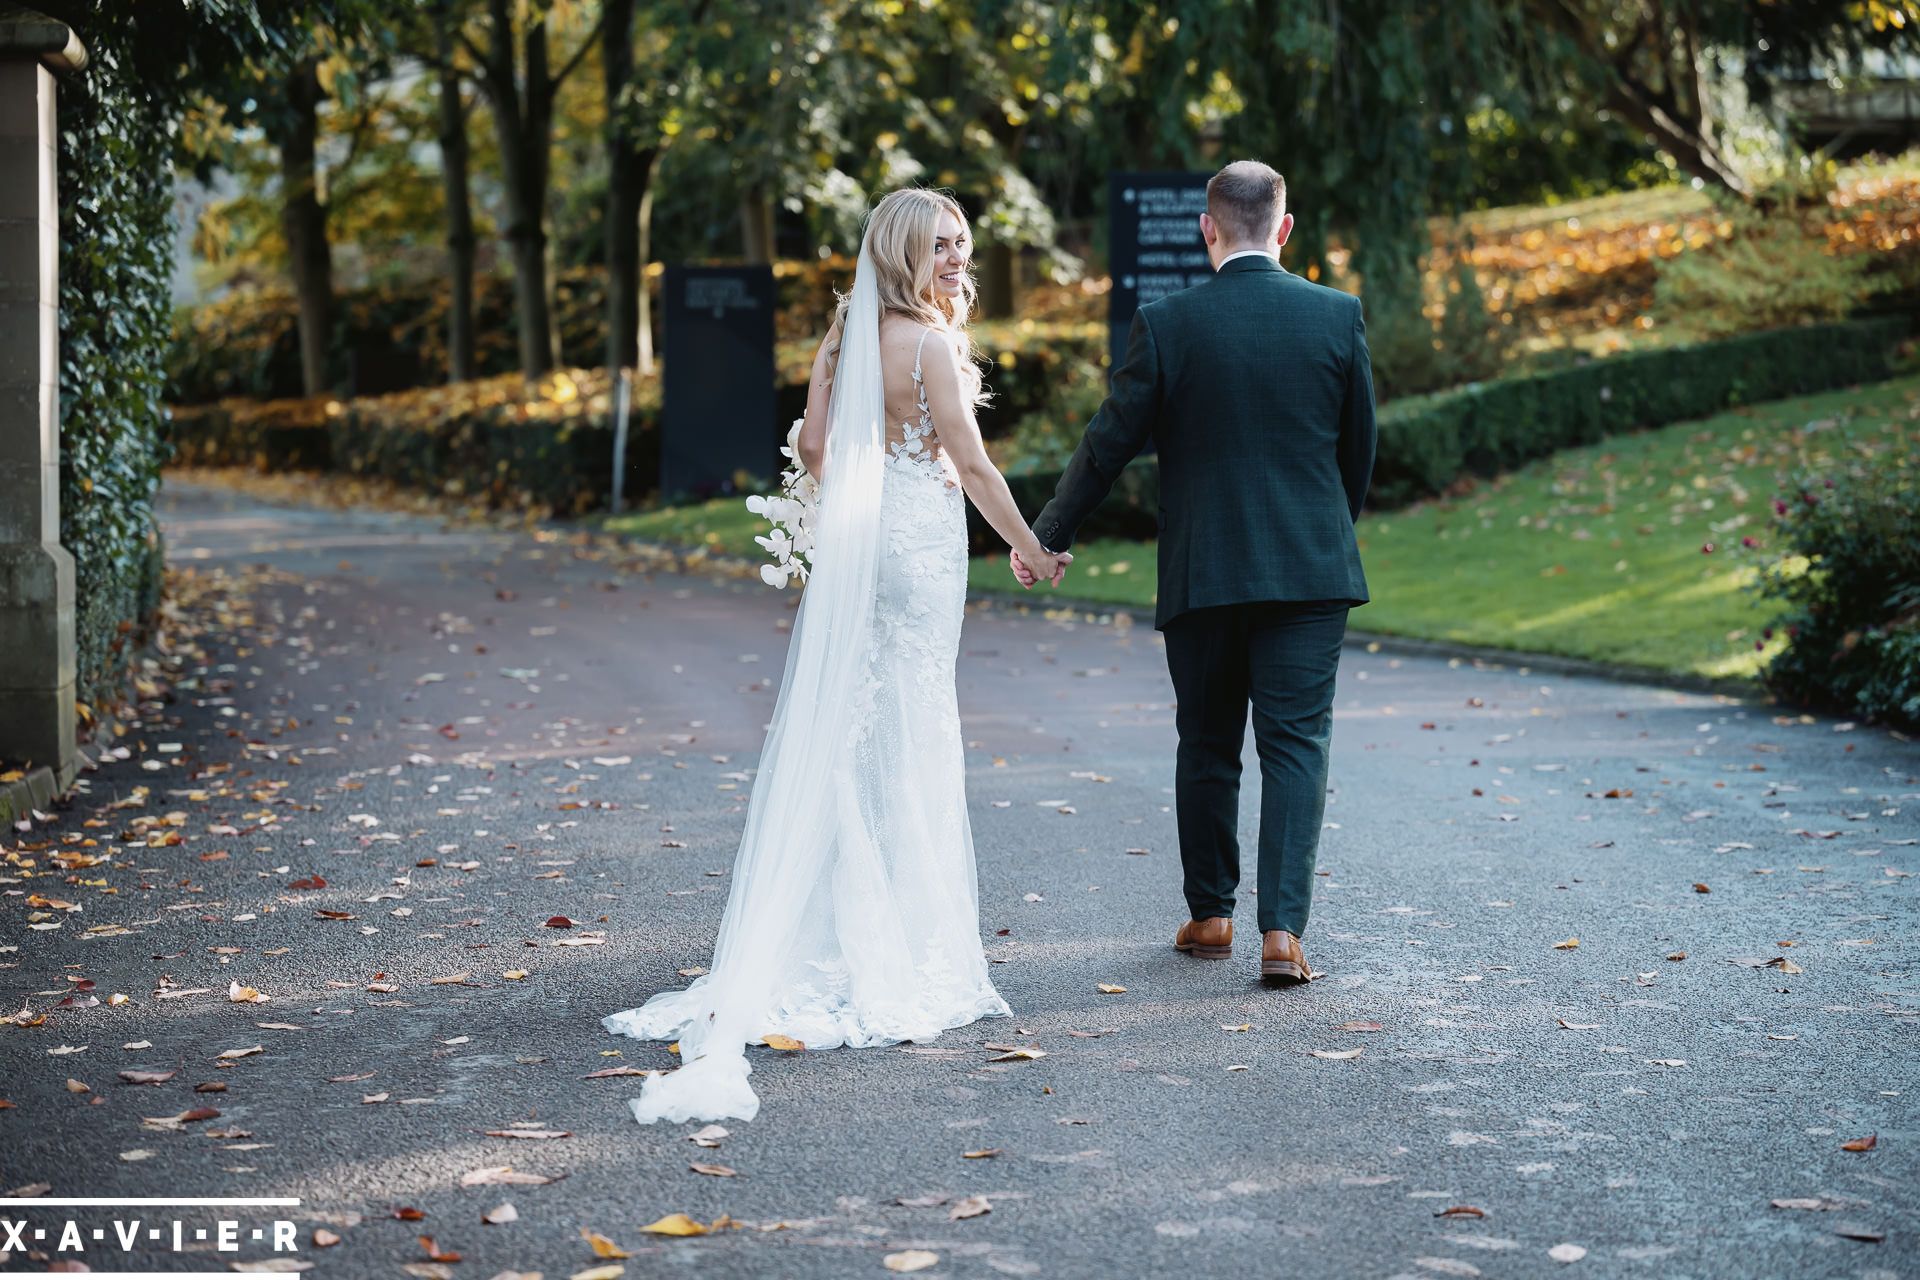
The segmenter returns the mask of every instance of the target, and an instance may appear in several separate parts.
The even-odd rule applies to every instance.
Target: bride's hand
[[[1026,572],[1020,575],[1024,586],[1030,587],[1041,580],[1048,580],[1052,586],[1058,587],[1063,580],[1066,567],[1072,560],[1071,553],[1051,553],[1037,546],[1015,554],[1016,574],[1022,568]]]

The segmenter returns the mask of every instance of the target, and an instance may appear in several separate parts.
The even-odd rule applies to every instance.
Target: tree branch
[[[549,92],[556,91],[568,76],[576,69],[603,31],[605,22],[605,10],[603,6],[599,16],[579,47],[557,73],[551,77],[548,83]]]

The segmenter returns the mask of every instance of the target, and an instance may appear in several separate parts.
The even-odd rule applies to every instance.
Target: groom
[[[1325,799],[1335,674],[1349,608],[1369,600],[1353,528],[1370,483],[1376,436],[1371,370],[1359,300],[1287,272],[1277,260],[1292,228],[1282,175],[1262,162],[1238,160],[1211,178],[1200,226],[1216,274],[1210,281],[1142,306],[1134,315],[1124,362],[1033,530],[1044,548],[1060,553],[1149,439],[1158,447],[1160,497],[1156,628],[1162,631],[1177,702],[1176,818],[1190,918],[1176,933],[1176,948],[1206,959],[1229,956],[1240,863],[1237,835],[1241,758],[1250,704],[1262,777],[1257,879],[1262,977],[1278,984],[1304,983],[1313,976],[1298,941],[1307,924]],[[1029,587],[1035,575],[1014,555],[1013,572]]]

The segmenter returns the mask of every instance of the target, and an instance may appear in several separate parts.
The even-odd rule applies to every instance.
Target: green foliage
[[[1833,254],[1819,224],[1810,230],[1798,212],[1763,213],[1740,207],[1729,210],[1731,233],[1700,249],[1659,260],[1655,296],[1655,316],[1684,333],[1713,337],[1764,328],[1840,319],[1858,307],[1870,294],[1893,283],[1889,276],[1874,272],[1870,254]]]
[[[1784,699],[1875,720],[1920,726],[1920,507],[1913,498],[1920,485],[1920,466],[1909,451],[1887,451],[1865,460],[1850,460],[1836,471],[1805,476],[1775,503],[1779,553],[1758,582],[1762,596],[1785,603],[1787,613],[1775,624],[1787,637],[1786,646],[1764,670],[1768,686]]]
[[[127,66],[121,44],[89,34],[91,63],[82,75],[63,79],[59,100],[60,336],[61,541],[76,561],[78,699],[87,704],[113,701],[126,658],[125,641],[159,603],[159,541],[151,504],[163,459],[160,445],[172,238],[169,158],[173,126],[166,104],[149,97]]]
[[[1367,314],[1368,338],[1378,396],[1385,400],[1496,378],[1505,364],[1508,346],[1507,336],[1489,313],[1478,277],[1463,247],[1454,252],[1451,272],[1428,283],[1429,298],[1424,308],[1409,305],[1369,307]]]

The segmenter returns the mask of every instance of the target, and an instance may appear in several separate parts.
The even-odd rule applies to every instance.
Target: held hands
[[[1074,558],[1069,551],[1056,554],[1040,549],[1037,555],[1030,553],[1024,556],[1017,550],[1011,551],[1009,559],[1011,571],[1024,588],[1030,589],[1041,580],[1049,581],[1052,586],[1059,587],[1064,579],[1067,567]]]

